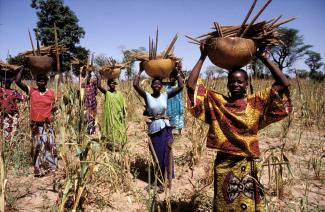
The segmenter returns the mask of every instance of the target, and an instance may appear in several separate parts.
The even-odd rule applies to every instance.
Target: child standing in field
[[[37,88],[32,87],[25,84],[21,81],[22,70],[16,75],[16,84],[29,96],[30,100],[30,123],[32,134],[32,156],[34,167],[34,176],[39,177],[44,175],[51,171],[56,171],[58,163],[57,152],[55,141],[55,136],[53,124],[53,113],[55,109],[55,102],[56,100],[54,90],[47,88],[48,77],[44,74],[37,74],[36,79]]]
[[[207,147],[217,149],[217,154],[214,167],[214,211],[264,211],[263,189],[257,178],[260,165],[257,160],[260,156],[259,144],[257,134],[259,130],[286,117],[291,112],[292,108],[288,90],[289,85],[289,81],[279,68],[272,63],[268,58],[265,52],[258,53],[257,57],[261,60],[270,71],[276,82],[270,87],[251,95],[247,95],[248,75],[244,70],[240,69],[231,70],[228,75],[228,81],[227,85],[230,95],[225,96],[214,91],[208,89],[201,83],[197,83],[202,65],[207,55],[205,45],[201,43],[201,56],[192,71],[187,81],[188,101],[188,105],[193,116],[209,124],[209,129],[207,139]]]

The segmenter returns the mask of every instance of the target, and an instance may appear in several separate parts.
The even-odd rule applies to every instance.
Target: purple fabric
[[[86,96],[85,101],[85,105],[87,109],[88,110],[92,111],[96,111],[97,109],[97,102],[96,98],[97,92],[97,83],[94,81],[86,85],[85,90]]]
[[[156,154],[159,162],[159,165],[161,169],[163,176],[165,176],[165,172],[167,172],[167,178],[170,179],[174,178],[174,161],[172,158],[173,163],[172,164],[172,176],[168,176],[169,164],[169,159],[170,151],[172,147],[173,140],[172,129],[171,127],[166,127],[156,133],[152,134],[149,135]]]
[[[87,110],[85,119],[86,121],[87,129],[87,133],[91,135],[92,134],[94,134],[96,129],[95,122],[95,118],[97,110],[97,102],[96,98],[97,92],[97,83],[96,81],[92,81],[87,84],[85,88],[86,95],[85,102],[85,106]]]

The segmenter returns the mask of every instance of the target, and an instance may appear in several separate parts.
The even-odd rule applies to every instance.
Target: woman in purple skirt
[[[153,78],[152,81],[151,86],[153,93],[151,94],[145,91],[139,86],[140,76],[144,69],[141,62],[138,74],[135,78],[133,85],[135,89],[142,98],[144,98],[146,105],[146,112],[149,117],[150,121],[148,124],[148,134],[151,140],[152,145],[154,150],[153,155],[155,160],[158,160],[157,164],[158,163],[162,179],[168,179],[168,187],[171,188],[171,180],[174,176],[172,150],[173,137],[172,133],[172,129],[166,114],[167,108],[167,99],[173,97],[183,89],[183,81],[182,77],[178,73],[177,77],[178,83],[178,87],[171,90],[167,93],[161,93],[162,86],[163,86],[161,78]],[[161,184],[158,191],[161,192],[163,191],[163,187]]]

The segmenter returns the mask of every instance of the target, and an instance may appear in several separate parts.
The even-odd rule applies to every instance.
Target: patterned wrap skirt
[[[224,153],[218,152],[215,162],[214,169],[214,206],[213,211],[265,211],[264,198],[264,192],[262,185],[258,182],[257,172],[260,168],[260,165],[255,159],[232,155]]]
[[[184,127],[184,114],[172,114],[174,115],[170,115],[169,118],[170,124],[176,128],[177,129],[183,129]]]
[[[86,128],[87,134],[91,135],[95,133],[96,131],[96,111],[87,110],[85,114]]]
[[[170,180],[175,177],[174,176],[174,164],[172,151],[173,137],[172,132],[172,128],[170,127],[166,127],[164,128],[158,132],[149,135],[156,155],[158,160],[159,166],[163,176],[163,178],[166,174],[168,180]]]
[[[3,135],[4,140],[10,141],[16,135],[17,135],[18,122],[19,118],[19,114],[17,113],[12,114],[4,113],[5,114],[0,114],[0,134],[1,138]]]
[[[34,176],[42,176],[46,174],[50,171],[56,171],[58,164],[57,149],[56,149],[54,128],[51,123],[41,122],[31,122],[32,137],[33,147],[32,153],[34,168]]]

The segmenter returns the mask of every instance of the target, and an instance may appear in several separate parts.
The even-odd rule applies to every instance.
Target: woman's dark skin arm
[[[168,93],[168,98],[170,98],[176,95],[183,90],[184,85],[183,84],[183,79],[180,73],[178,73],[177,76],[178,87],[172,90]],[[177,67],[176,70],[178,69]],[[180,71],[179,69],[178,71]]]
[[[22,72],[24,68],[22,67],[17,74],[16,77],[15,81],[16,81],[17,86],[23,90],[26,94],[29,94],[29,90],[28,86],[21,81],[22,76]]]
[[[193,68],[187,81],[187,84],[186,84],[188,91],[188,96],[191,102],[193,103],[194,101],[194,91],[196,87],[197,81],[199,77],[202,66],[206,58],[207,54],[206,50],[205,45],[204,43],[201,43],[200,47],[201,55],[195,66]]]
[[[273,63],[268,57],[267,53],[264,50],[261,54],[257,54],[257,56],[264,64],[270,71],[275,80],[275,84],[271,87],[274,89],[278,92],[280,93],[290,86],[290,83],[287,77],[283,74],[282,70],[280,70],[278,66]]]
[[[107,90],[106,89],[102,87],[101,82],[101,78],[99,75],[97,78],[97,88],[104,94],[106,94]]]
[[[144,90],[141,88],[139,84],[140,78],[141,73],[144,71],[142,62],[140,62],[139,67],[139,71],[135,78],[133,82],[133,86],[137,92],[142,98],[146,99],[146,95]]]

